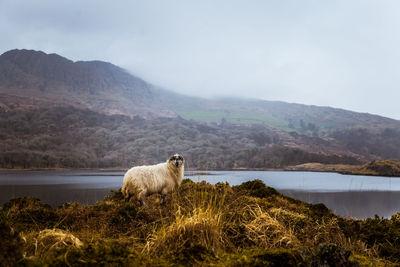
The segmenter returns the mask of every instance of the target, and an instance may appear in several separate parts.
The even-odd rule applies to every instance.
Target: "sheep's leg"
[[[138,198],[140,202],[141,207],[142,206],[146,206],[146,203],[144,201],[145,196],[147,195],[146,192],[143,191],[138,194]]]
[[[124,198],[124,199],[126,203],[129,199],[129,194],[126,189],[124,185],[121,189],[121,192]]]
[[[160,205],[164,205],[165,203],[166,194],[161,193]]]
[[[160,205],[161,205],[165,204],[165,200],[166,196],[169,191],[168,192],[168,188],[164,188],[163,190],[162,188],[161,195]]]
[[[147,206],[146,202],[144,200],[144,196],[142,196],[139,198],[140,206]]]
[[[122,191],[123,193],[124,198],[125,202],[129,202],[132,196],[127,192]]]

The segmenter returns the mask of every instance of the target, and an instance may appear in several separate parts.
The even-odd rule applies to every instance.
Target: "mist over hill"
[[[400,122],[389,118],[339,109],[252,99],[235,99],[231,98],[205,99],[178,94],[151,84],[110,63],[98,61],[72,61],[58,55],[29,50],[12,50],[0,55],[0,136],[0,167],[8,168],[57,167],[127,167],[133,164],[153,163],[165,160],[170,153],[180,152],[186,156],[189,167],[232,168],[272,168],[307,162],[338,163],[359,163],[374,159],[400,159]]]
[[[112,64],[99,61],[80,61],[74,62],[55,54],[46,54],[40,51],[26,50],[12,50],[0,55],[0,87],[4,108],[16,108],[34,107],[71,105],[76,107],[89,109],[106,114],[122,114],[132,116],[138,115],[147,118],[162,116],[175,116],[171,111],[165,109],[157,103],[157,96],[151,91],[151,85],[120,68]]]

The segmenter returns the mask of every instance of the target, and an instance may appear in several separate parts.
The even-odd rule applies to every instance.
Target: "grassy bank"
[[[377,218],[364,220],[344,219],[333,214],[322,204],[312,205],[286,197],[257,180],[244,183],[239,186],[231,186],[222,183],[211,185],[204,182],[197,184],[186,178],[178,191],[167,197],[167,204],[159,206],[157,196],[151,196],[146,207],[140,207],[135,203],[125,203],[120,192],[111,192],[103,201],[87,207],[76,203],[67,203],[58,208],[54,209],[34,198],[20,198],[11,200],[2,206],[0,212],[0,230],[2,238],[0,253],[0,262],[11,265],[15,264],[33,266],[52,265],[63,266],[92,265],[142,265],[161,266],[174,265],[247,266],[317,266],[325,264],[332,266],[359,266],[394,265],[400,262],[400,215],[396,214],[390,219]]]
[[[305,171],[328,172],[336,172],[344,174],[359,175],[379,176],[396,177],[400,177],[400,162],[389,160],[377,160],[361,165],[332,164],[310,163],[302,164],[285,168],[285,170],[296,171]]]

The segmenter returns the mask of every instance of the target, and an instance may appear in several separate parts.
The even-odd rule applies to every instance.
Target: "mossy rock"
[[[196,184],[195,182],[190,179],[186,178],[187,179],[183,179],[181,185],[181,186],[192,185],[192,186]]]
[[[21,198],[14,198],[7,202],[3,205],[3,209],[7,214],[7,218],[12,225],[17,228],[18,231],[35,229],[39,230],[48,228],[52,228],[59,220],[59,218],[56,213],[56,212],[50,205],[42,203],[38,198],[28,197]]]
[[[332,214],[332,212],[325,206],[326,205],[322,203],[319,203],[315,204],[308,204],[308,208],[309,208],[312,214],[313,215],[319,217],[327,216],[331,216]]]
[[[18,233],[14,230],[2,219],[0,219],[0,234],[1,238],[0,245],[0,266],[16,266],[20,264],[23,258],[23,250],[22,252],[23,243]]]
[[[106,201],[113,201],[115,202],[124,201],[125,199],[122,193],[121,189],[117,190],[110,190],[110,191],[104,199]]]
[[[394,213],[391,217],[391,220],[392,222],[400,227],[400,212],[395,214]]]
[[[297,257],[295,251],[279,248],[281,249],[252,250],[247,250],[242,252],[238,254],[232,254],[227,256],[222,264],[226,266],[284,266],[300,266],[301,262],[301,259]]]
[[[350,260],[351,251],[349,249],[337,246],[336,244],[332,244],[322,243],[315,247],[300,251],[297,253],[302,260],[303,265],[310,266],[322,266],[342,267],[347,267],[360,266],[357,262]]]
[[[352,261],[357,262],[360,266],[371,267],[380,267],[395,266],[397,265],[387,262],[383,261],[379,259],[367,257],[368,256],[358,254],[354,254],[349,257],[349,259]]]
[[[233,186],[233,189],[240,192],[250,196],[261,198],[269,197],[275,195],[280,195],[280,193],[275,189],[271,187],[266,186],[263,181],[256,179],[256,180],[245,182],[240,185],[236,186]]]
[[[350,219],[338,217],[338,223],[340,228],[347,238],[357,239],[359,237],[361,229],[361,221],[359,220],[354,219]]]
[[[40,259],[32,260],[27,262],[35,266],[45,265],[48,266],[168,266],[167,262],[157,258],[151,258],[138,252],[131,248],[130,244],[122,241],[123,240],[118,240],[104,241],[98,240],[87,243],[81,248],[64,248],[50,251]]]
[[[256,264],[254,265],[252,264],[250,265],[257,266],[257,262],[261,263],[265,263],[265,265],[258,265],[260,266],[294,266],[299,264],[299,260],[296,257],[291,251],[282,249],[273,249],[275,250],[270,250],[265,252],[254,256],[253,259],[254,259]]]
[[[136,206],[132,204],[127,202],[117,207],[116,212],[115,212],[111,215],[110,222],[110,226],[117,227],[122,227],[123,229],[123,226],[131,223],[136,217],[138,213],[137,208]]]
[[[379,161],[373,161],[365,165],[360,169],[366,171],[371,171],[377,174],[378,175],[394,177],[399,177],[400,175],[400,166],[399,162],[388,160],[383,160]]]
[[[377,245],[379,255],[393,261],[400,263],[400,224],[397,219],[399,217],[396,215],[390,219],[380,218],[376,215],[375,218],[369,218],[365,220],[360,222],[360,239],[365,242],[370,246]]]
[[[201,263],[209,262],[214,260],[215,258],[215,253],[211,250],[199,244],[193,244],[195,245],[190,245],[187,247],[182,248],[181,250],[177,251],[172,255],[174,259],[172,259],[175,264],[184,265],[184,266],[191,265],[191,266],[196,265],[201,265]]]
[[[254,245],[254,241],[252,241],[249,237],[248,233],[247,233],[245,225],[237,223],[238,224],[230,224],[224,231],[229,239],[229,240],[235,248],[242,248],[249,247]]]
[[[179,187],[179,192],[184,193],[190,193],[194,191],[212,192],[216,190],[217,190],[216,186],[209,183],[203,180],[204,181],[198,182],[193,182],[192,180],[188,179],[183,179],[181,184]]]

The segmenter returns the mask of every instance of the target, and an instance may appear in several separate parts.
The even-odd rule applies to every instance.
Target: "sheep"
[[[130,197],[134,195],[139,199],[141,205],[145,205],[144,199],[145,197],[154,193],[160,193],[161,197],[160,204],[164,204],[166,195],[179,187],[182,181],[184,173],[184,159],[180,154],[175,154],[168,159],[166,163],[160,163],[156,165],[144,166],[137,166],[130,169],[125,174],[121,191],[124,196],[126,201],[129,201]]]

